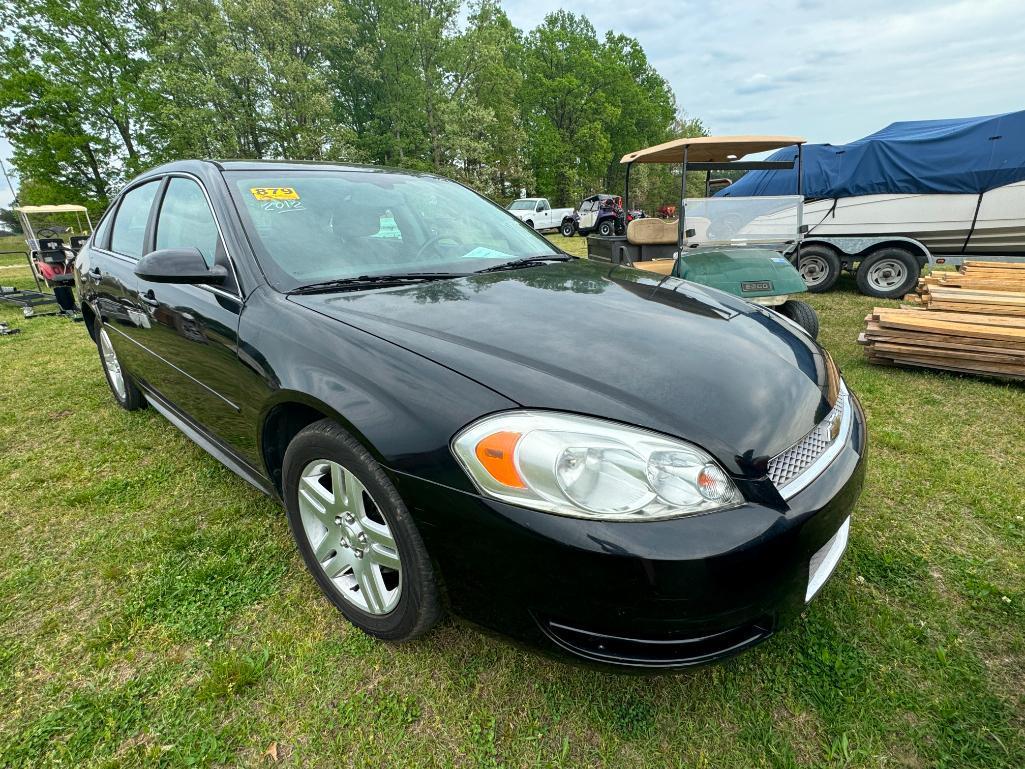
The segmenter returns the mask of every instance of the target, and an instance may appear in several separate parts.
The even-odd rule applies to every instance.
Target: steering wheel
[[[414,261],[420,261],[427,249],[445,239],[449,240],[454,244],[458,245],[458,241],[452,236],[441,233],[436,233],[425,241],[418,249],[414,257]]]

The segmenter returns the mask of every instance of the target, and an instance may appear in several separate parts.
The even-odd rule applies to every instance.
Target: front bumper
[[[753,502],[721,512],[653,522],[614,522],[586,521],[527,510],[400,475],[392,477],[418,523],[426,543],[439,568],[454,611],[476,623],[525,642],[595,662],[635,668],[675,668],[704,663],[735,654],[767,638],[805,606],[815,576],[812,565],[821,566],[818,589],[842,553],[841,532],[861,491],[866,465],[866,437],[863,411],[853,396],[854,424],[844,448],[816,480],[787,502]]]

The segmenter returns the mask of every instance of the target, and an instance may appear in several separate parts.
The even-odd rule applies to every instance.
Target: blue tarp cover
[[[831,198],[878,194],[913,193],[961,193],[976,194],[1025,179],[1025,110],[998,115],[974,118],[896,122],[873,134],[845,145],[809,144],[803,148],[803,193],[806,198]],[[796,170],[752,171],[716,195],[729,197],[796,194]],[[797,150],[791,147],[775,152],[769,160],[793,160]]]

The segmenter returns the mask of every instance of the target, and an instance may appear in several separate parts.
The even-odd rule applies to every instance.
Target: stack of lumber
[[[872,363],[931,368],[1025,380],[1025,264],[1013,264],[969,261],[956,273],[939,273],[920,280],[917,294],[906,297],[908,305],[900,309],[876,308],[866,319],[866,330],[858,337]]]
[[[1025,264],[969,261],[958,272],[936,273],[919,281],[917,293],[909,295],[904,299],[910,304],[936,310],[1019,316],[1025,316]]]

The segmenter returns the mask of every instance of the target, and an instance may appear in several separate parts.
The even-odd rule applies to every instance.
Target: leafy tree
[[[185,156],[222,157],[284,157],[314,159],[345,154],[346,137],[332,119],[325,54],[330,41],[347,39],[351,26],[341,3],[304,0],[172,0],[164,7],[147,13],[153,62],[147,78],[149,87],[160,96],[154,119],[159,128],[159,156],[170,159]]]
[[[73,190],[102,201],[109,194],[112,185],[142,169],[152,98],[141,82],[146,65],[143,44],[144,34],[129,0],[26,0],[0,9],[4,33],[0,38],[0,119],[14,147],[13,164],[22,178],[46,180],[58,189]]]
[[[14,146],[13,164],[31,195],[102,205],[125,179],[158,162],[185,157],[235,157],[351,160],[427,170],[453,177],[495,198],[508,199],[525,186],[564,204],[601,189],[620,189],[623,179],[618,159],[625,151],[672,136],[676,101],[670,88],[650,65],[636,40],[612,33],[600,39],[586,18],[558,11],[524,37],[494,0],[309,0],[28,0],[0,9],[0,119]],[[638,196],[663,196],[670,179],[646,170],[639,174]]]

